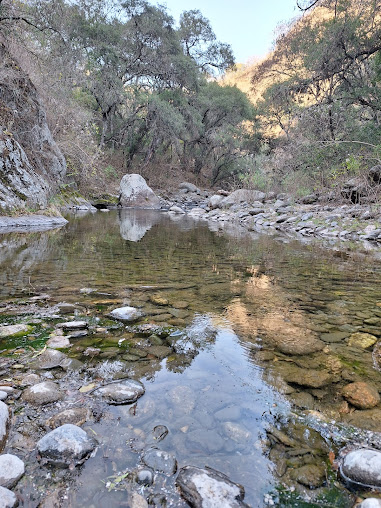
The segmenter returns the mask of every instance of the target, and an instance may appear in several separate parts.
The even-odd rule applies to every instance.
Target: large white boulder
[[[120,193],[119,202],[122,207],[142,208],[149,209],[160,209],[160,201],[151,188],[147,184],[144,178],[138,174],[127,174],[122,179],[120,185]]]

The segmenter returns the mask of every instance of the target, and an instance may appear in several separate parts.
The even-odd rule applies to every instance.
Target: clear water
[[[348,344],[353,332],[368,332],[379,340],[381,333],[381,266],[374,261],[322,249],[317,244],[306,246],[292,240],[244,233],[237,230],[224,231],[185,217],[178,218],[149,212],[123,211],[73,218],[65,228],[51,232],[27,234],[7,234],[0,236],[0,302],[18,304],[36,294],[49,293],[49,305],[65,302],[76,304],[79,315],[103,319],[112,308],[128,304],[139,307],[147,314],[143,321],[187,330],[188,336],[196,337],[199,349],[193,359],[174,354],[158,359],[152,356],[136,362],[124,357],[125,351],[114,347],[121,338],[130,337],[122,326],[103,336],[101,332],[77,341],[69,354],[85,362],[84,349],[90,346],[98,348],[102,355],[89,361],[89,369],[100,378],[108,378],[122,361],[133,376],[144,383],[147,391],[135,406],[109,406],[99,421],[84,427],[95,433],[100,443],[99,451],[71,476],[72,488],[65,501],[68,507],[130,506],[131,486],[128,482],[139,461],[142,450],[153,445],[175,454],[179,465],[211,466],[245,487],[247,504],[259,507],[271,499],[265,495],[283,484],[296,488],[305,497],[315,493],[293,481],[291,471],[311,462],[329,469],[328,450],[337,450],[337,443],[324,434],[327,448],[318,456],[302,449],[322,449],[311,437],[311,430],[302,418],[310,408],[330,419],[360,425],[365,429],[381,431],[378,413],[346,409],[340,389],[351,380],[368,381],[381,390],[381,377],[373,350],[377,343],[365,349]],[[294,499],[289,506],[351,506],[351,495],[328,473],[328,489],[314,492],[321,498],[316,504],[298,504]],[[168,506],[186,506],[174,488],[174,478],[158,474],[154,486],[139,491],[147,497],[165,493]],[[290,366],[299,368],[302,375],[312,369],[330,374],[330,381],[319,387],[299,385],[295,380],[285,385]],[[307,335],[325,340],[325,350],[294,355],[292,347],[298,348]],[[290,449],[268,432],[271,425],[299,442],[302,452],[289,455]],[[170,432],[162,442],[152,441],[152,430],[156,425],[165,425]],[[76,383],[85,383],[83,379],[61,379],[62,386],[76,393]],[[286,352],[278,345],[283,335],[288,337],[291,350]],[[183,310],[179,318],[167,312],[178,307]],[[285,507],[286,502],[275,495],[271,498]],[[80,405],[80,399],[74,394],[70,403]],[[21,338],[17,345],[28,345],[28,338]],[[2,341],[0,349],[16,346]],[[157,304],[158,297],[167,301],[166,305]],[[93,293],[80,292],[84,288],[93,288]],[[125,473],[129,474],[121,481],[113,481]]]

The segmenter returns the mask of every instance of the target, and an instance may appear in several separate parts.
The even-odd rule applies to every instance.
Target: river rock
[[[159,471],[164,473],[170,475],[175,473],[177,469],[177,462],[175,457],[171,454],[165,451],[156,449],[150,449],[142,455],[142,460],[145,465],[151,468],[155,471]]]
[[[8,428],[10,420],[9,410],[7,405],[4,402],[0,401],[0,451],[2,451],[4,447],[7,436]]]
[[[243,501],[245,495],[244,488],[240,485],[233,482],[224,474],[209,468],[203,469],[192,466],[186,466],[181,469],[177,478],[176,483],[186,501],[194,508],[215,508],[213,507],[233,508],[246,507],[247,505]]]
[[[228,196],[223,199],[220,204],[220,208],[228,208],[233,205],[243,203],[243,202],[252,203],[256,201],[263,202],[266,196],[263,192],[255,190],[241,189],[237,189],[239,190],[234,191]]]
[[[65,410],[59,413],[52,416],[46,421],[46,425],[53,429],[61,426],[65,424],[72,424],[78,426],[82,425],[91,418],[91,413],[89,409],[84,407],[78,407]]]
[[[224,197],[220,195],[215,194],[217,195],[212,195],[209,199],[208,206],[209,204],[210,209],[214,209],[219,208],[219,207]]]
[[[355,483],[377,488],[381,488],[381,451],[371,449],[367,449],[360,449],[349,452],[344,458],[340,468],[340,471],[343,477]]]
[[[183,386],[179,385],[170,390],[169,397],[172,402],[176,408],[182,412],[180,413],[186,414],[190,414],[193,410],[196,404],[196,400],[194,392],[187,386]]]
[[[349,338],[348,345],[352,347],[358,347],[356,348],[366,349],[370,347],[376,343],[378,338],[373,335],[368,333],[357,332],[352,334]]]
[[[158,425],[156,426],[155,426],[152,432],[154,439],[158,441],[162,441],[168,434],[168,432],[169,432],[167,427],[163,425]]]
[[[13,492],[6,488],[2,487],[0,487],[0,504],[1,508],[12,508],[17,506],[18,505],[18,501],[16,496]]]
[[[138,174],[126,174],[122,179],[120,185],[120,191],[119,202],[122,207],[128,207],[148,209],[160,209],[160,201],[151,188],[147,184],[144,178]]]
[[[293,355],[304,355],[314,353],[320,351],[325,347],[325,343],[309,333],[305,333],[302,338],[291,335],[277,336],[274,340],[276,344],[277,349],[286,354]]]
[[[34,385],[28,388],[23,392],[22,396],[22,400],[29,403],[36,405],[43,405],[62,400],[63,396],[59,389],[59,386],[55,383],[51,381],[45,381]]]
[[[225,443],[224,439],[214,430],[208,430],[201,428],[188,433],[187,435],[187,439],[190,443],[194,443],[196,445],[195,448],[202,449],[206,452],[213,453],[220,451],[224,447]]]
[[[8,325],[0,326],[0,338],[5,338],[5,337],[9,338],[21,336],[26,335],[26,334],[31,332],[32,328],[31,326],[24,324],[18,324],[14,325]]]
[[[199,188],[195,185],[189,182],[183,182],[179,184],[179,189],[184,190],[182,191],[200,194],[201,192]]]
[[[348,384],[344,387],[342,393],[345,398],[354,406],[361,409],[370,409],[376,406],[380,401],[380,396],[376,388],[364,382],[357,382]]]
[[[324,466],[321,466],[313,464],[308,464],[299,468],[292,470],[290,474],[291,478],[295,480],[299,483],[307,487],[312,488],[316,488],[321,486],[325,482],[326,478],[326,472]]]
[[[55,368],[60,366],[60,363],[68,357],[65,354],[55,349],[49,348],[30,361],[28,366],[33,369],[40,370],[46,370]]]
[[[146,485],[148,486],[153,484],[154,478],[152,470],[147,468],[143,468],[138,471],[136,475],[136,482],[140,484],[141,485]]]
[[[224,422],[222,426],[227,437],[228,437],[237,443],[245,443],[251,438],[252,434],[248,430],[238,423],[232,422],[226,421],[228,422]]]
[[[89,455],[95,448],[98,445],[94,438],[90,436],[83,430],[79,427],[71,424],[65,424],[50,432],[37,442],[37,450],[42,457],[57,465],[68,466],[72,464],[77,465],[83,463]]]
[[[308,369],[304,369],[292,364],[285,364],[278,370],[283,377],[286,382],[296,384],[300,386],[304,386],[314,388],[320,388],[329,384],[332,382],[332,376],[327,372],[323,370]]]
[[[143,316],[144,314],[140,311],[134,307],[126,306],[125,307],[117,308],[110,312],[110,316],[115,319],[126,322],[132,322],[137,320]]]
[[[358,505],[357,508],[381,508],[381,499],[373,498],[367,498]]]
[[[70,341],[66,336],[62,336],[57,335],[53,336],[48,340],[46,344],[49,348],[56,349],[62,349],[69,348],[71,345]]]
[[[78,320],[80,321],[72,321],[59,324],[61,328],[66,331],[76,330],[80,330],[85,329],[89,326],[87,322],[82,320]]]
[[[116,405],[123,404],[130,404],[135,402],[144,394],[145,390],[144,386],[138,381],[128,379],[116,383],[112,383],[99,388],[92,393],[96,396],[100,396],[106,400],[110,404]]]
[[[19,480],[25,473],[25,469],[24,462],[15,455],[8,454],[0,455],[0,486],[10,489],[16,485]]]

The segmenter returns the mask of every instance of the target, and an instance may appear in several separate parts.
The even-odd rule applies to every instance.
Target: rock
[[[175,457],[171,454],[165,451],[160,450],[152,448],[146,452],[142,455],[142,460],[145,465],[152,468],[155,471],[159,471],[169,475],[171,475],[175,473],[177,469],[177,462]]]
[[[365,485],[370,487],[381,488],[381,452],[377,450],[362,448],[364,449],[359,449],[349,452],[344,458],[340,467],[340,471],[344,478],[350,481],[361,485]]]
[[[170,399],[175,406],[181,413],[186,414],[190,414],[193,410],[196,404],[196,400],[194,392],[187,386],[183,386],[179,385],[171,389],[168,395]]]
[[[281,335],[277,337],[274,337],[274,341],[276,344],[277,349],[286,354],[293,355],[305,355],[320,351],[325,347],[325,343],[320,340],[309,333],[304,333],[302,337],[298,335]]]
[[[31,332],[33,328],[32,327],[25,324],[15,324],[17,325],[12,325],[0,326],[0,338],[7,338],[20,337],[25,335]]]
[[[135,402],[144,394],[145,390],[143,385],[139,382],[134,380],[127,379],[116,383],[112,383],[99,388],[93,392],[93,395],[100,396],[106,400],[110,404],[118,405],[121,404],[130,404]]]
[[[2,487],[0,487],[0,507],[3,508],[12,508],[17,506],[18,505],[18,501],[16,495],[11,491],[6,488]]]
[[[169,212],[171,212],[177,214],[184,214],[186,213],[181,207],[174,205],[169,208]]]
[[[208,206],[209,204],[210,209],[214,209],[219,208],[219,207],[221,203],[224,198],[222,195],[212,195],[209,199]]]
[[[381,184],[381,165],[376,165],[369,170],[369,178],[371,181],[372,182],[377,184]]]
[[[325,333],[321,334],[321,340],[328,343],[332,343],[341,342],[347,337],[348,337],[348,332],[341,332],[337,331],[339,332],[335,332]]]
[[[160,441],[162,441],[168,434],[168,429],[166,426],[162,425],[157,425],[159,426],[155,426],[152,433],[155,440]]]
[[[150,301],[156,305],[167,306],[169,303],[168,299],[158,294],[152,294],[154,295],[150,295]]]
[[[195,185],[191,183],[187,182],[183,182],[179,184],[179,189],[185,190],[187,192],[193,192],[199,194],[201,193],[201,190]]]
[[[85,321],[71,321],[69,322],[61,323],[60,326],[63,330],[67,331],[76,330],[80,330],[88,328],[89,324]]]
[[[218,411],[214,414],[215,418],[216,418],[221,421],[230,421],[239,420],[241,416],[241,408],[238,406],[228,406]]]
[[[63,336],[59,336],[58,335],[51,337],[46,343],[46,344],[49,348],[56,349],[65,349],[70,347],[71,345],[70,341],[67,337]]]
[[[313,388],[319,388],[327,385],[332,382],[332,376],[327,372],[323,370],[308,369],[304,369],[291,364],[282,366],[279,370],[280,374],[281,374],[286,382],[296,384],[300,386],[305,386]]]
[[[84,363],[83,363],[75,358],[71,358],[67,357],[60,364],[60,366],[63,370],[68,371],[78,371],[84,368]]]
[[[224,198],[220,203],[220,208],[228,208],[232,206],[238,204],[245,202],[252,203],[256,201],[263,202],[266,196],[263,192],[256,190],[238,189],[230,194],[230,195]]]
[[[112,310],[110,316],[118,320],[128,322],[132,322],[137,320],[143,316],[144,314],[136,308],[128,306],[123,307]]]
[[[145,469],[140,469],[137,473],[136,478],[137,484],[138,482],[140,485],[144,485],[148,486],[153,484],[154,478],[153,473],[151,469],[143,468]]]
[[[28,388],[23,392],[22,396],[22,400],[29,403],[36,405],[43,405],[62,400],[63,396],[59,389],[58,385],[51,381],[45,381],[34,385]]]
[[[42,370],[46,370],[55,368],[60,366],[61,362],[68,357],[63,353],[54,349],[47,349],[35,358],[31,360],[28,366],[33,369]]]
[[[224,422],[222,426],[227,437],[228,437],[237,443],[245,443],[251,438],[252,434],[248,430],[238,423],[232,422],[226,421],[228,422]]]
[[[84,407],[77,408],[68,409],[56,414],[51,417],[46,421],[46,425],[51,428],[54,429],[61,426],[65,424],[72,424],[78,426],[82,425],[91,418],[91,413],[89,409]]]
[[[23,386],[31,386],[36,384],[40,382],[41,380],[40,376],[36,375],[38,374],[31,373],[29,374],[27,374],[21,378],[22,387]]]
[[[2,451],[4,447],[6,441],[10,419],[9,411],[8,407],[4,402],[0,401],[0,451]]]
[[[321,486],[326,480],[326,472],[324,466],[320,466],[312,464],[308,464],[299,468],[292,470],[290,474],[290,477],[295,480],[299,483],[309,488],[316,488]]]
[[[312,204],[317,202],[318,200],[318,195],[316,194],[310,194],[301,198],[300,201],[303,204]]]
[[[16,485],[19,480],[25,473],[25,469],[24,462],[15,455],[8,454],[0,455],[0,486],[11,489]]]
[[[366,410],[360,410],[341,415],[341,419],[347,424],[356,427],[369,430],[376,432],[381,432],[381,410],[376,408],[372,409]]]
[[[50,432],[37,442],[37,449],[40,455],[49,462],[63,466],[78,465],[84,462],[97,445],[97,443],[94,438],[90,436],[81,428],[71,424],[65,424]]]
[[[357,332],[352,334],[349,338],[348,345],[352,347],[355,347],[363,349],[367,349],[367,348],[372,346],[373,345],[377,342],[377,337],[368,333]]]
[[[290,395],[290,399],[295,406],[302,409],[313,409],[315,404],[314,402],[314,398],[310,393],[306,392],[302,392],[298,393],[295,393]]]
[[[344,387],[342,393],[345,398],[354,406],[361,409],[370,409],[376,406],[380,401],[380,396],[376,388],[364,382],[357,382],[348,384]]]
[[[224,474],[209,468],[203,469],[192,466],[186,466],[181,469],[177,478],[176,483],[186,501],[194,508],[212,508],[216,507],[227,508],[238,508],[247,506],[243,501],[245,495],[244,488],[240,485],[233,482]]]
[[[8,393],[0,390],[0,401],[6,400],[7,396],[8,396]]]
[[[198,451],[200,448],[204,450],[204,452],[214,453],[219,451],[225,446],[225,442],[218,433],[213,430],[199,429],[188,433],[187,436],[188,441],[195,444],[195,447]]]
[[[381,508],[381,499],[375,498],[367,498],[358,505],[357,504],[357,508]]]
[[[141,175],[135,174],[126,174],[122,179],[120,185],[120,191],[119,202],[122,207],[127,207],[149,209],[160,209],[160,201],[151,188],[147,184],[145,180]]]
[[[148,504],[144,497],[136,492],[132,492],[131,496],[131,500],[130,508],[148,508],[149,505]]]

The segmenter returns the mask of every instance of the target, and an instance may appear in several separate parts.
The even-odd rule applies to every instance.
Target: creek
[[[58,368],[34,370],[41,378],[56,381],[65,393],[63,401],[31,408],[18,398],[13,401],[14,417],[5,451],[21,457],[26,465],[26,473],[16,488],[26,506],[38,506],[43,498],[59,494],[62,506],[94,508],[99,507],[140,506],[132,501],[135,492],[154,506],[188,506],[175,487],[176,475],[156,472],[152,485],[139,485],[134,479],[143,466],[142,457],[153,446],[175,455],[179,469],[187,465],[214,468],[245,488],[245,502],[252,507],[273,506],[333,506],[352,507],[357,496],[369,495],[359,487],[348,488],[338,475],[336,461],[342,448],[358,443],[377,446],[381,423],[381,404],[362,409],[342,395],[345,386],[361,381],[381,391],[381,348],[381,264],[372,258],[358,257],[280,236],[244,232],[232,226],[213,226],[185,217],[145,211],[124,210],[72,218],[63,229],[39,233],[11,233],[0,235],[0,325],[26,323],[31,331],[12,338],[0,339],[0,385],[6,382],[23,388],[22,376],[32,371],[28,364],[31,354],[35,360],[48,339],[60,334],[60,323],[73,319],[88,321],[88,332],[70,336],[70,346],[59,349],[82,364],[82,368],[71,372]],[[78,468],[60,469],[38,462],[34,443],[49,430],[47,420],[64,409],[85,406],[91,414],[81,426],[99,442],[96,452]],[[127,377],[142,381],[146,393],[132,405],[112,405],[92,397],[92,390],[99,385]],[[113,309],[126,306],[137,308],[142,317],[127,324],[109,317]]]

